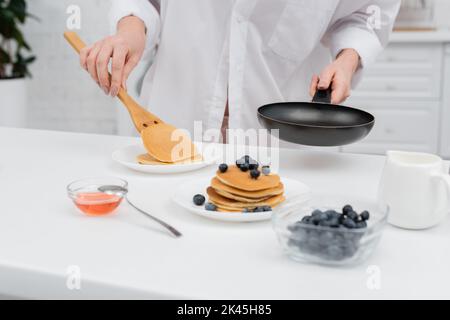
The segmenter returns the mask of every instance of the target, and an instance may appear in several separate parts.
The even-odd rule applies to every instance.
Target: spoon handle
[[[173,234],[177,238],[182,236],[182,234],[176,229],[165,222],[153,216],[137,207],[126,197],[127,202],[131,205],[134,209],[143,214],[154,221],[158,223],[164,227]]]

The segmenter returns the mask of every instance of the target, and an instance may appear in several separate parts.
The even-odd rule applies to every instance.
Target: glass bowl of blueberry
[[[364,199],[327,196],[314,196],[308,201],[301,204],[286,207],[274,214],[272,220],[274,229],[281,245],[287,254],[296,261],[339,266],[355,265],[364,261],[370,256],[377,246],[381,237],[383,229],[386,225],[389,212],[389,208],[378,204],[374,201]]]

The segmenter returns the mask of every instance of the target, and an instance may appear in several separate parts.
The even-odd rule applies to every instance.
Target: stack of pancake
[[[279,176],[275,174],[261,175],[256,179],[252,178],[249,172],[242,171],[237,166],[233,165],[228,168],[224,173],[217,171],[216,176],[211,180],[211,185],[207,190],[210,202],[217,206],[218,211],[227,212],[250,212],[256,209],[266,207],[274,208],[285,200],[284,194],[284,187],[280,180]]]

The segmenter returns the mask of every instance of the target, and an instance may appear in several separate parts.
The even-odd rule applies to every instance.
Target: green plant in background
[[[24,55],[24,52],[32,52],[30,47],[24,38],[23,34],[19,27],[25,23],[28,17],[34,17],[27,12],[27,5],[26,0],[0,0],[0,79],[17,78],[21,78],[31,76],[28,69],[28,65],[36,59],[35,56]]]

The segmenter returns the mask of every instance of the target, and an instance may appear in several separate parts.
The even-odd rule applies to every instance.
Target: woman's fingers
[[[113,97],[117,96],[118,93],[122,84],[124,72],[125,63],[128,52],[125,46],[120,45],[115,47],[113,54],[112,63],[112,75],[111,82],[110,95]]]
[[[319,77],[320,79],[318,85],[318,89],[323,90],[330,88],[330,86],[333,80],[333,78],[335,74],[335,70],[333,67],[329,66],[323,70]]]
[[[127,57],[129,54],[129,48],[123,43],[110,38],[108,38],[95,44],[91,47],[83,49],[80,53],[80,63],[90,74],[92,78],[96,81],[106,94],[115,97],[119,92],[120,88],[125,82],[131,72],[137,64],[138,60],[133,57],[127,62]],[[109,74],[109,63],[112,59],[111,72],[111,78]]]
[[[97,72],[99,83],[105,94],[109,94],[110,90],[110,85],[109,70],[108,68],[110,59],[113,53],[113,46],[109,43],[105,43],[100,50],[97,57],[96,64]]]
[[[127,90],[127,86],[126,83],[129,76],[133,70],[137,65],[139,61],[139,59],[134,58],[136,57],[131,57],[127,62],[124,67],[122,81],[122,85],[125,90]]]
[[[96,43],[90,51],[87,57],[86,61],[87,69],[91,76],[94,80],[96,82],[99,84],[99,81],[97,71],[96,61],[101,48],[101,43]]]
[[[81,50],[80,55],[80,65],[89,72],[92,77],[106,93],[114,97],[117,96],[122,85],[126,89],[126,81],[132,71],[138,63],[142,55],[145,48],[145,25],[138,19],[126,19],[131,22],[129,28],[125,28],[119,33],[113,36],[108,37],[96,43],[92,46]],[[111,63],[111,76],[109,73]]]
[[[312,78],[311,82],[310,87],[309,93],[311,97],[314,97],[315,93],[316,95],[317,88],[319,81],[319,77],[316,75],[315,74]]]
[[[350,86],[348,82],[346,80],[342,79],[335,79],[332,86],[332,90],[331,103],[334,104],[340,104],[346,100],[350,95]]]
[[[87,63],[87,58],[90,53],[92,49],[92,46],[91,46],[83,48],[80,52],[80,63],[81,67],[87,71],[88,70]]]

